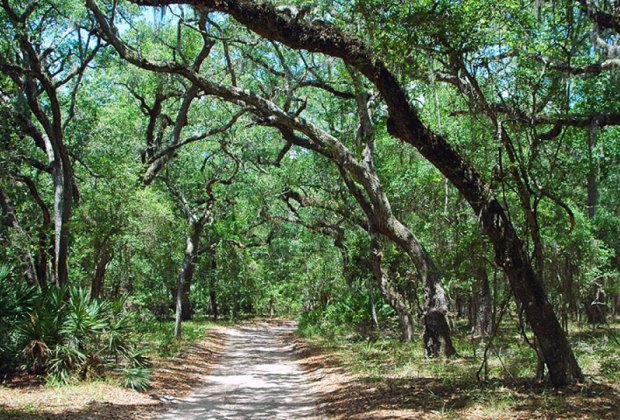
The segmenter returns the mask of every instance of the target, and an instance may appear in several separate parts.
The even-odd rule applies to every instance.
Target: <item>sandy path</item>
[[[218,362],[204,379],[204,383],[188,397],[181,400],[160,418],[167,419],[221,419],[274,418],[278,419],[305,418],[317,418],[315,411],[318,400],[318,393],[293,356],[291,345],[286,345],[282,337],[295,329],[294,323],[279,325],[263,323],[253,325],[231,328],[227,332],[226,343]]]

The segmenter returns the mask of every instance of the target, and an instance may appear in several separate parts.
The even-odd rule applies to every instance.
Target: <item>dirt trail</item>
[[[317,418],[316,409],[318,402],[318,392],[293,356],[292,345],[285,344],[283,337],[296,329],[293,323],[278,324],[270,323],[259,323],[253,325],[230,328],[227,332],[226,343],[218,362],[204,378],[204,381],[196,391],[176,404],[160,418],[165,419],[223,419],[274,418],[278,419],[303,418]]]

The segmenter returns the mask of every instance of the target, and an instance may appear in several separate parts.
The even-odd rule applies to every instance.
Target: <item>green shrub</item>
[[[23,282],[16,282],[11,278],[9,267],[5,266],[0,266],[0,321],[0,360],[0,373],[11,371],[19,363],[20,351],[16,345],[15,340],[15,336],[16,332],[15,327],[19,321],[27,317],[32,305],[35,294],[35,290],[29,287]],[[32,349],[34,352],[38,349]]]
[[[0,307],[2,311],[0,362],[3,371],[19,369],[47,376],[51,382],[63,384],[73,379],[84,379],[101,377],[109,373],[116,373],[125,385],[137,389],[143,389],[147,386],[150,370],[148,360],[136,351],[132,339],[133,335],[124,299],[113,301],[102,301],[90,298],[88,290],[79,287],[53,288],[45,292],[29,288],[20,288],[10,283],[7,270],[3,268],[0,272]]]

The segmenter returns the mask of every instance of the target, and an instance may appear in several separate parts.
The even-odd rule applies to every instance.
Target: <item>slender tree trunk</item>
[[[587,185],[587,211],[588,217],[592,219],[596,216],[598,200],[599,196],[597,180],[597,164],[594,155],[594,150],[596,146],[598,126],[595,118],[593,120],[588,133],[588,172],[586,177]]]
[[[37,250],[34,259],[37,278],[41,290],[46,291],[48,282],[48,271],[49,255],[53,255],[53,249],[50,250],[49,232],[51,224],[51,215],[48,207],[41,197],[34,181],[30,178],[22,175],[19,180],[27,185],[33,199],[40,208],[42,217],[42,223],[39,229]]]
[[[209,277],[209,303],[210,311],[212,315],[214,320],[217,321],[219,315],[218,308],[216,290],[217,283],[216,285],[217,255],[217,249],[214,243],[209,247],[210,257],[211,271]]]
[[[90,297],[92,299],[99,299],[103,290],[105,276],[107,271],[108,266],[113,257],[113,253],[106,245],[102,249],[98,250],[95,260],[94,274],[92,279]]]
[[[216,292],[214,285],[215,282],[212,282],[209,294],[209,302],[210,310],[214,320],[217,321],[219,316]]]
[[[71,215],[73,198],[73,180],[70,162],[63,145],[61,145],[62,153],[53,170],[54,186],[54,213],[55,235],[55,261],[56,281],[58,286],[62,286],[68,283],[68,258],[69,236],[69,224]]]
[[[185,286],[192,283],[191,282],[195,268],[195,253],[199,244],[201,234],[203,228],[203,224],[192,221],[191,224],[191,233],[186,242],[186,247],[183,262],[177,278],[175,315],[175,337],[181,340],[182,334],[183,306],[184,295],[187,291]]]
[[[369,280],[368,284],[369,302],[369,306],[372,324],[373,328],[376,330],[380,329],[379,328],[379,323],[377,315],[374,294],[373,282]]]
[[[458,293],[455,299],[455,306],[456,314],[457,318],[463,318],[466,314],[471,302],[470,301],[459,294]],[[472,318],[470,315],[469,320],[470,322]]]
[[[481,267],[479,271],[480,283],[480,289],[476,299],[477,303],[474,316],[474,326],[473,331],[475,336],[482,337],[486,337],[491,334],[492,326],[491,320],[492,316],[492,299],[490,294],[490,290],[488,274],[486,268]]]
[[[187,321],[192,319],[193,314],[193,310],[191,304],[190,298],[191,280],[187,277],[184,286],[182,298],[182,306],[181,317],[183,321]]]

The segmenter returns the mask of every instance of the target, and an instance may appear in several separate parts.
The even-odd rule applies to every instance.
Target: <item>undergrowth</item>
[[[372,388],[395,394],[402,387],[405,401],[409,401],[412,406],[433,407],[433,411],[448,417],[462,416],[464,409],[476,407],[485,417],[499,415],[509,409],[552,412],[563,408],[565,393],[535,381],[536,355],[519,334],[515,325],[509,320],[502,325],[488,353],[488,373],[479,380],[477,373],[483,362],[483,354],[486,340],[472,339],[466,324],[457,325],[453,332],[453,339],[459,355],[450,359],[425,357],[420,338],[411,343],[401,343],[394,331],[362,338],[351,329],[339,328],[339,334],[321,334],[326,327],[317,328],[301,322],[299,333],[312,344],[333,357],[350,372],[354,373]],[[581,410],[590,410],[588,398],[598,398],[600,391],[592,391],[591,386],[602,386],[613,401],[618,390],[611,391],[620,378],[620,322],[608,326],[594,329],[589,326],[571,325],[569,338],[588,382],[577,389],[577,397],[583,399]],[[428,400],[421,405],[418,400],[421,394]],[[604,405],[595,409],[604,410]]]
[[[160,321],[136,307],[124,298],[112,300],[91,299],[87,289],[76,287],[51,288],[45,292],[11,280],[7,268],[0,267],[0,371],[0,380],[25,373],[40,376],[48,383],[54,385],[74,384],[80,381],[110,379],[126,387],[142,391],[149,387],[152,357],[175,357],[194,342],[203,337],[211,324],[204,322],[184,322],[183,340],[175,340],[173,323]]]

